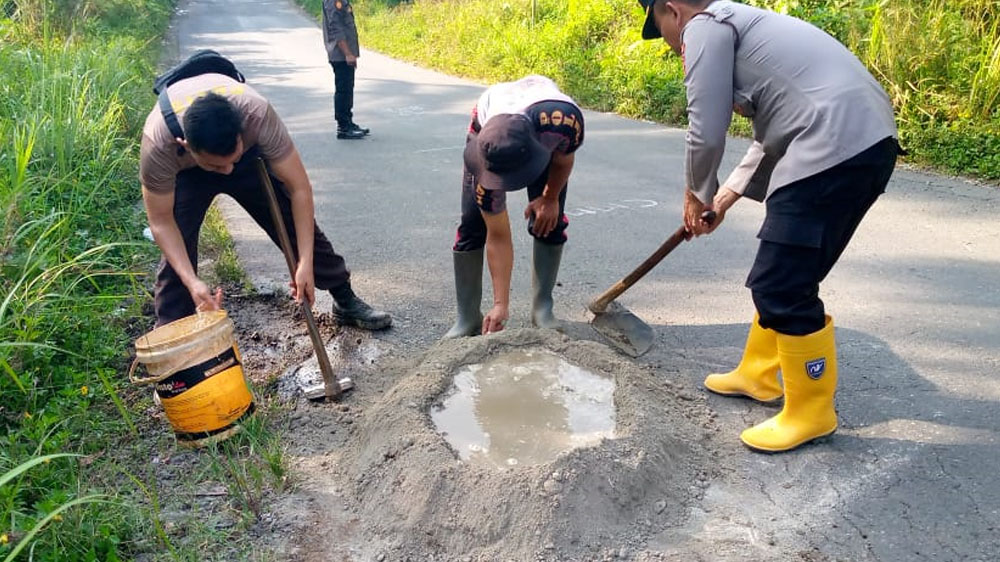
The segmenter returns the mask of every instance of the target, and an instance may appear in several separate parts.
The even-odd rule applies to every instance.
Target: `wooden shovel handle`
[[[334,373],[324,343],[320,334],[307,299],[303,298],[301,306],[324,382],[324,387],[328,398],[335,399],[339,397],[342,391]],[[258,157],[257,164],[262,186],[267,197],[272,217],[291,277],[295,280],[296,264],[290,241],[272,183],[263,159]]]
[[[682,225],[650,256],[634,270],[589,303],[588,308],[591,312],[598,314],[604,312],[610,302],[614,300],[642,278],[683,241],[687,238],[686,228]],[[710,224],[714,222],[717,214],[713,211],[706,211],[702,216],[702,220]]]

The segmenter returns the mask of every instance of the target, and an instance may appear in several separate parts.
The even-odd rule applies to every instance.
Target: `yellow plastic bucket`
[[[233,324],[224,311],[209,311],[183,318],[155,329],[135,340],[136,358],[129,371],[129,379],[137,385],[154,384],[156,396],[173,428],[179,443],[186,446],[199,447],[223,440],[239,431],[239,423],[254,412],[253,398],[244,378],[238,346],[235,341]],[[138,377],[135,370],[141,362],[149,377]]]

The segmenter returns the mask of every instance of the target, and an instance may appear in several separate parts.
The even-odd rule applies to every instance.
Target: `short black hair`
[[[243,129],[241,115],[228,99],[215,93],[208,93],[194,101],[183,114],[183,130],[191,151],[221,156],[228,156],[236,150],[238,139]]]

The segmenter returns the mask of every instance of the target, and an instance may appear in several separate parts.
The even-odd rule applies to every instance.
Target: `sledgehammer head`
[[[353,390],[355,386],[352,379],[345,377],[335,381],[336,387],[328,388],[326,384],[320,384],[310,387],[303,388],[303,394],[307,400],[314,401],[339,400],[342,395],[347,392]]]

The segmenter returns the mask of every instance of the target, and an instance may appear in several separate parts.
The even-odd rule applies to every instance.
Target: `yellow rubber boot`
[[[762,328],[759,323],[759,316],[755,315],[747,340],[743,356],[738,366],[732,371],[722,374],[710,374],[705,379],[704,386],[712,392],[726,396],[741,395],[763,402],[773,402],[781,398],[783,394],[782,388],[778,381],[779,361],[777,349],[777,333],[773,330]]]
[[[779,414],[742,432],[741,440],[752,449],[767,452],[777,452],[788,451],[814,439],[832,434],[837,428],[837,418],[834,406],[834,399],[837,382],[836,350],[832,318],[828,316],[823,330],[804,336],[791,336],[777,333],[777,346],[780,359],[785,395],[783,409]]]

